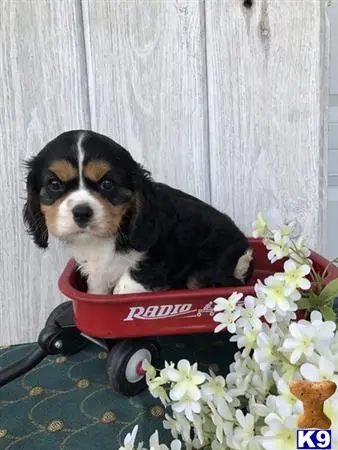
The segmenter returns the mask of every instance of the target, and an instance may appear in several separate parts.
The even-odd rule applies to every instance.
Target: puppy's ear
[[[38,185],[38,180],[32,162],[28,162],[27,165],[29,172],[26,181],[26,189],[27,199],[23,209],[23,219],[29,233],[33,238],[34,243],[41,248],[48,248],[48,231],[44,216],[41,212]]]
[[[131,215],[129,230],[129,241],[132,247],[138,251],[145,251],[153,245],[157,239],[159,234],[160,213],[153,183],[150,177],[150,173],[142,168],[143,167],[139,166],[134,174],[134,202]]]

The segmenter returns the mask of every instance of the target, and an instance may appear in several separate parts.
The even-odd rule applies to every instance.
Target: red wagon
[[[250,239],[255,263],[255,272],[248,285],[241,287],[214,288],[190,290],[181,290],[135,294],[111,295],[94,295],[86,293],[86,283],[81,277],[73,260],[68,263],[59,280],[59,289],[70,301],[61,304],[53,311],[39,337],[39,347],[34,355],[28,359],[29,364],[19,370],[19,375],[25,372],[47,355],[56,353],[71,354],[80,350],[91,340],[108,350],[107,369],[109,381],[114,390],[125,395],[134,395],[146,387],[142,364],[145,359],[156,365],[159,360],[159,348],[153,336],[182,334],[211,333],[215,327],[213,319],[213,301],[218,297],[229,297],[235,290],[245,295],[254,295],[254,285],[256,281],[283,269],[283,260],[272,264],[267,257],[267,251],[261,239]],[[0,386],[19,376],[13,365],[0,373]],[[310,257],[316,270],[321,273],[328,264],[327,260],[316,253],[312,251]],[[328,269],[325,279],[326,283],[338,277],[338,268],[333,265]]]

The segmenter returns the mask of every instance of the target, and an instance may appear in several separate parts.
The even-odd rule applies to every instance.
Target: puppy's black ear
[[[134,174],[134,185],[135,193],[130,222],[129,231],[129,242],[134,249],[141,252],[150,248],[157,240],[159,233],[159,227],[160,221],[158,203],[153,182],[150,177],[150,173],[142,168],[143,167],[139,166]]]
[[[34,243],[41,248],[48,248],[48,231],[45,220],[40,208],[39,192],[38,187],[38,180],[31,161],[27,165],[29,170],[26,182],[26,189],[27,199],[23,209],[23,219],[29,233],[33,238]]]

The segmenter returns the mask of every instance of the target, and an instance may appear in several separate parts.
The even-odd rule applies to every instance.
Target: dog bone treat
[[[337,387],[335,382],[327,380],[323,381],[313,382],[302,380],[294,380],[289,383],[289,387],[292,394],[302,401],[304,410],[302,415],[298,418],[298,425],[300,428],[311,429],[329,429],[331,426],[331,420],[324,414],[324,402],[334,394]]]

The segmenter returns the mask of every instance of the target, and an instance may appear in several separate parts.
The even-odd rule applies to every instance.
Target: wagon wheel
[[[107,361],[107,370],[109,382],[114,391],[126,396],[133,396],[141,392],[147,387],[144,370],[142,368],[143,361],[146,360],[154,366],[158,366],[159,362],[159,350],[155,341],[147,339],[137,339],[133,340],[122,340],[115,343],[109,354]]]
[[[61,353],[64,355],[70,355],[75,354],[79,352],[87,346],[89,342],[85,337],[81,335],[80,331],[75,327],[73,320],[73,309],[71,301],[67,301],[57,306],[51,313],[47,319],[46,324],[46,328],[56,328],[60,327],[63,328],[66,339],[63,340]]]

